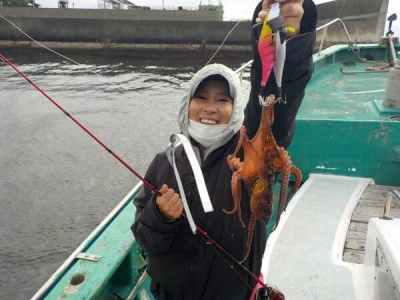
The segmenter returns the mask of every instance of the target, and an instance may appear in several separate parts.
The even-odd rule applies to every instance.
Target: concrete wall
[[[225,38],[229,32],[236,24],[236,22],[177,20],[171,15],[171,20],[162,20],[157,14],[151,17],[156,19],[144,18],[142,14],[139,19],[134,17],[135,11],[107,10],[50,9],[40,9],[24,8],[20,9],[0,8],[0,14],[14,23],[34,39],[40,41],[73,42],[125,43],[164,44],[220,44]],[[241,22],[225,42],[229,45],[250,45],[250,38],[251,26],[250,22]],[[9,40],[14,41],[29,40],[25,35],[5,20],[0,18],[0,40]],[[181,11],[177,11],[172,14],[176,16]]]
[[[352,40],[358,43],[377,43],[385,31],[386,17],[388,10],[388,4],[389,0],[340,0],[321,4],[317,6],[319,15],[319,19],[318,26],[322,26],[332,20],[338,18],[342,19],[347,29]],[[327,29],[327,34],[325,41],[332,43],[347,43],[348,39],[343,27],[340,23],[336,23]],[[317,40],[321,39],[323,31],[319,31]]]
[[[172,11],[142,10],[77,9],[8,8],[0,7],[0,15],[5,17],[18,26],[35,40],[46,42],[70,43],[74,42],[87,43],[99,43],[108,48],[111,43],[120,43],[132,45],[200,45],[197,49],[220,44],[236,24],[235,22],[218,21],[217,11],[184,11],[180,10]],[[389,0],[340,0],[318,5],[319,17],[318,27],[335,18],[341,18],[345,23],[352,40],[358,43],[377,42],[383,33]],[[239,24],[226,41],[226,45],[246,47],[248,52],[250,45],[250,38],[251,24],[247,21]],[[0,40],[13,41],[29,41],[27,37],[4,19],[0,18]],[[332,43],[347,43],[348,39],[341,24],[337,23],[328,28],[325,45]],[[318,40],[322,38],[323,30],[318,32]]]
[[[214,10],[205,11],[189,10],[127,10],[105,9],[82,9],[38,8],[14,8],[0,7],[0,14],[5,17],[24,18],[61,18],[66,19],[70,18],[75,19],[92,19],[115,20],[152,20],[159,21],[163,20],[176,21],[222,21],[218,11]]]

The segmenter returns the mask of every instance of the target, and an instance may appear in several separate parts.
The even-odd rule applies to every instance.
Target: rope
[[[35,43],[36,43],[45,49],[69,61],[79,66],[84,67],[83,65],[76,61],[66,56],[65,56],[54,50],[37,41],[30,36],[14,23],[5,17],[1,15],[0,16],[0,17],[9,23],[18,30],[24,35],[28,38]],[[107,83],[121,91],[121,92],[126,93],[126,91],[112,83],[99,73],[91,70],[86,67],[87,70],[91,73],[100,77]]]
[[[206,66],[212,61],[219,52],[230,35],[234,30],[242,21],[243,20],[239,20],[227,34],[222,42],[218,48],[215,52],[207,62],[205,65]],[[245,13],[246,15],[248,12],[250,7],[253,7],[255,2],[259,2],[259,0],[253,0],[251,4],[252,5],[249,5]]]

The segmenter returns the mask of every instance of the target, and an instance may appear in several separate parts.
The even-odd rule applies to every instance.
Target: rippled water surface
[[[40,288],[49,277],[130,190],[138,182],[137,178],[11,68],[0,60],[0,271],[0,299],[28,299]],[[170,134],[178,132],[177,111],[183,89],[190,78],[206,61],[155,60],[134,60],[78,55],[70,57],[81,64],[76,65],[51,53],[17,54],[11,52],[3,54],[33,81],[142,175],[155,154],[167,146]],[[231,61],[219,61],[233,68],[239,67],[242,60]],[[98,72],[102,77],[91,72]]]

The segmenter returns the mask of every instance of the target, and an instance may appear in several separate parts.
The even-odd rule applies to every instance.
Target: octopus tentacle
[[[275,181],[275,172],[282,172],[281,186],[279,200],[277,220],[274,229],[278,226],[281,214],[286,208],[290,196],[297,191],[301,183],[301,171],[293,165],[287,151],[283,147],[278,147],[275,140],[271,129],[274,119],[274,112],[275,96],[270,94],[263,103],[260,125],[255,136],[250,141],[247,137],[246,128],[243,126],[240,130],[240,136],[238,144],[233,154],[227,157],[227,162],[233,173],[232,178],[232,194],[234,202],[234,206],[231,211],[223,210],[226,214],[232,214],[237,211],[240,220],[244,227],[244,224],[241,213],[241,181],[243,181],[250,196],[250,208],[251,214],[248,226],[248,232],[245,255],[241,262],[244,262],[248,257],[250,253],[254,230],[257,220],[267,224],[272,214],[273,188]],[[295,177],[295,183],[291,192],[287,196],[287,191],[289,184],[289,179],[292,172]],[[241,148],[243,148],[244,156],[243,162],[235,156]]]
[[[233,209],[229,211],[223,208],[223,212],[227,214],[232,214],[236,212],[237,210],[239,219],[243,226],[244,227],[246,226],[245,225],[241,215],[241,208],[240,204],[241,196],[241,188],[240,177],[237,175],[241,174],[238,172],[233,174],[231,182],[232,188],[232,192],[234,201],[234,205]]]
[[[280,163],[278,168],[276,169],[282,171],[281,185],[279,201],[278,210],[275,226],[274,225],[273,232],[278,225],[280,220],[280,217],[282,213],[286,207],[287,201],[286,194],[289,184],[289,180],[291,172],[291,161],[286,150],[282,147],[278,148],[279,157],[279,161]]]
[[[242,263],[248,258],[248,257],[250,253],[254,230],[256,219],[254,215],[251,215],[248,228],[248,239],[246,245],[246,252],[244,258],[239,262]]]
[[[302,176],[301,170],[296,167],[297,166],[292,165],[290,171],[295,177],[295,181],[292,189],[288,194],[285,208],[283,209],[285,210],[288,203],[288,202],[292,196],[299,188],[301,184],[301,180]]]

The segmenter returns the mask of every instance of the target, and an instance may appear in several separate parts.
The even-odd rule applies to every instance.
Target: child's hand
[[[173,189],[169,189],[165,183],[159,191],[163,195],[156,197],[156,204],[158,209],[165,219],[169,220],[173,220],[178,219],[183,211],[183,204],[181,199],[179,195],[175,193]]]
[[[288,36],[293,36],[299,33],[301,20],[303,16],[304,12],[302,5],[305,0],[286,0],[288,1],[281,0],[277,0],[273,2],[282,2],[281,11],[281,15],[284,17],[283,24],[284,27],[292,27],[295,29],[295,33],[288,31]],[[270,0],[264,0],[262,5],[262,9],[259,14],[258,18],[256,20],[257,23],[262,23],[265,19],[268,10],[270,6]]]

